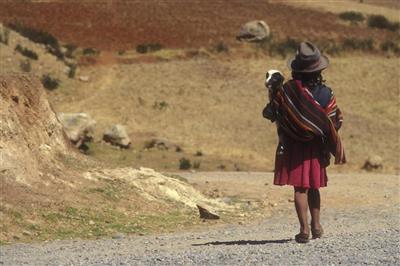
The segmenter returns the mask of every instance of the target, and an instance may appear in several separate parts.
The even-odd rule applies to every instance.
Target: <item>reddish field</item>
[[[376,40],[381,40],[394,37],[394,33],[357,26],[350,26],[340,22],[336,15],[287,6],[281,3],[270,3],[264,0],[247,1],[243,0],[190,0],[186,1],[174,0],[165,1],[155,0],[133,0],[128,2],[120,1],[116,3],[100,2],[91,2],[24,3],[6,2],[0,3],[0,21],[4,23],[17,22],[52,33],[59,39],[65,42],[74,43],[82,47],[93,47],[105,50],[112,50],[133,49],[137,44],[150,43],[159,43],[166,47],[175,48],[208,46],[222,40],[227,43],[231,44],[235,42],[234,38],[241,24],[247,21],[255,19],[263,19],[270,25],[274,37],[281,39],[289,36],[300,39],[338,39],[346,37],[367,38],[371,37]]]

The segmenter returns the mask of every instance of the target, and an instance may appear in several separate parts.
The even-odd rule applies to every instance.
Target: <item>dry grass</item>
[[[273,68],[286,70],[285,60],[268,58],[252,59],[227,59],[176,61],[163,63],[106,66],[84,70],[92,77],[93,83],[66,85],[57,92],[51,95],[56,110],[66,112],[88,112],[98,121],[98,138],[105,127],[114,123],[121,123],[126,125],[134,143],[140,141],[135,137],[147,134],[163,137],[182,144],[187,152],[194,153],[199,150],[216,158],[246,164],[251,170],[272,170],[276,140],[275,127],[261,117],[261,111],[265,104],[266,98],[263,82],[265,70]],[[349,164],[344,169],[359,170],[369,154],[377,154],[384,158],[385,170],[391,172],[398,171],[399,98],[399,58],[349,56],[342,58],[332,58],[332,65],[326,73],[327,84],[334,89],[345,117],[345,123],[341,133],[347,149]],[[154,108],[154,103],[164,101],[168,106],[164,109]]]
[[[287,3],[287,4],[299,7],[316,9],[334,13],[340,13],[348,11],[355,11],[360,12],[366,15],[377,14],[386,16],[389,20],[396,21],[400,21],[399,10],[400,6],[398,2],[391,5],[388,2],[385,6],[381,3],[392,1],[363,1],[366,3],[359,3],[359,1],[344,0],[328,1],[302,0],[303,1],[289,0],[283,0],[279,2]]]

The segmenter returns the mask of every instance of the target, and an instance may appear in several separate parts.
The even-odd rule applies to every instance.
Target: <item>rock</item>
[[[90,80],[89,76],[80,76],[79,79],[80,81],[85,82],[89,82]]]
[[[23,232],[22,230],[22,234],[28,236],[32,236],[32,233],[29,231],[28,230],[24,230]]]
[[[97,122],[91,118],[91,116],[85,113],[60,113],[57,115],[59,120],[63,126],[66,134],[69,139],[76,147],[81,148],[86,147],[85,143],[91,141],[93,137],[94,128]]]
[[[118,146],[122,148],[129,148],[129,147],[131,143],[130,139],[126,131],[124,126],[117,124],[118,125],[114,125],[107,129],[103,135],[103,140],[113,145]]]
[[[254,20],[256,21],[251,21],[244,24],[241,28],[239,33],[236,38],[237,40],[241,41],[254,42],[258,42],[263,40],[270,36],[270,31],[269,27],[264,21],[260,20]]]
[[[196,205],[199,211],[200,218],[203,219],[220,219],[219,215],[216,214],[211,212],[205,208],[197,204],[198,205]]]
[[[120,232],[116,233],[112,236],[112,239],[122,239],[126,236],[122,233],[118,233]]]
[[[376,155],[371,155],[373,156],[369,156],[367,160],[365,162],[362,168],[363,169],[369,171],[371,171],[381,169],[383,168],[383,160],[380,156]]]
[[[145,148],[149,149],[154,148],[161,150],[174,150],[178,152],[182,151],[182,148],[178,145],[166,139],[160,138],[154,138],[149,141],[145,143]]]

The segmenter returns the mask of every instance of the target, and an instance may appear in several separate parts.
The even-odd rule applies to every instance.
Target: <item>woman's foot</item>
[[[311,231],[312,235],[312,239],[314,239],[321,238],[324,232],[322,227],[320,225],[320,228],[312,228]]]
[[[295,236],[295,241],[298,243],[305,243],[309,242],[309,234],[301,232],[302,233],[300,233],[296,235]]]

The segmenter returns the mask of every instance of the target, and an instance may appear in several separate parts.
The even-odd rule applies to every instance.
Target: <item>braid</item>
[[[322,85],[323,85],[325,81],[322,76],[321,71],[317,71],[317,72],[306,73],[302,72],[292,72],[292,75],[293,79],[300,80],[303,84],[311,89],[317,86]]]

